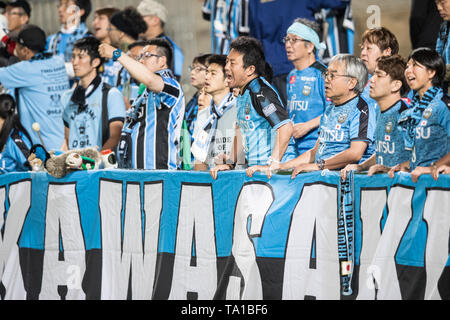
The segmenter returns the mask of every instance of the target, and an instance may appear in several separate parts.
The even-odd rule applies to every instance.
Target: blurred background
[[[189,76],[187,69],[193,57],[200,53],[210,52],[210,22],[203,19],[202,14],[202,8],[204,0],[159,0],[169,11],[168,21],[165,28],[166,34],[174,40],[183,51],[185,58],[181,82],[187,99],[193,94],[194,90],[190,85]],[[353,17],[355,28],[354,54],[359,56],[359,47],[361,34],[370,24],[377,22],[391,30],[396,36],[400,45],[400,55],[407,57],[412,48],[410,37],[409,22],[412,0],[353,0],[352,5]],[[32,7],[31,22],[42,27],[48,35],[55,32],[59,29],[57,9],[58,0],[29,0]],[[120,8],[128,6],[137,6],[141,0],[92,0],[93,10],[106,6],[114,6]],[[87,24],[90,29],[94,13],[90,13]],[[380,21],[374,21],[377,17]]]

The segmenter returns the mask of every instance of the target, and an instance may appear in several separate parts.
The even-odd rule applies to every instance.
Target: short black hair
[[[143,18],[135,8],[131,6],[129,6],[114,14],[110,18],[110,23],[116,27],[119,30],[125,33],[132,38],[137,40],[140,34],[146,32],[147,28],[147,25]]]
[[[165,56],[167,61],[167,65],[170,67],[172,64],[173,54],[173,50],[171,45],[169,41],[163,38],[155,38],[148,40],[148,45],[153,45],[157,47],[157,51],[159,55],[164,56]]]
[[[203,53],[194,57],[192,62],[194,63],[196,62],[204,66],[206,66],[208,58],[213,54],[209,53]]]
[[[84,9],[85,12],[81,18],[80,17],[81,22],[85,22],[90,13],[92,9],[92,5],[91,0],[74,0],[75,4],[81,9]]]
[[[97,58],[101,60],[99,61],[101,62],[97,68],[97,71],[99,71],[100,66],[104,63],[105,59],[104,58],[100,56],[98,49],[101,43],[98,39],[92,36],[87,36],[89,37],[85,37],[78,40],[74,43],[74,50],[75,48],[83,52],[87,52],[92,61]]]
[[[128,50],[134,49],[132,48],[136,47],[140,47],[138,46],[144,47],[151,44],[149,42],[148,40],[138,40],[134,42],[130,44],[129,43]]]
[[[255,68],[255,73],[259,76],[265,76],[266,74],[267,68],[264,51],[260,41],[255,38],[248,36],[240,36],[231,42],[230,46],[230,50],[232,49],[242,54],[243,56],[243,62],[244,68],[246,68],[253,65]]]
[[[400,95],[403,96],[409,92],[410,90],[405,77],[406,62],[400,55],[396,54],[391,56],[382,56],[377,59],[377,67],[381,70],[385,72],[390,76],[392,80],[396,80],[401,81],[402,85],[400,89]]]
[[[426,47],[421,47],[412,51],[408,58],[408,62],[411,59],[423,65],[428,69],[436,71],[432,81],[432,86],[442,87],[442,86],[446,71],[445,63],[442,57],[433,49]]]
[[[222,54],[213,54],[209,56],[206,62],[207,65],[214,64],[216,64],[222,67],[222,70],[225,75],[225,68],[227,56]]]

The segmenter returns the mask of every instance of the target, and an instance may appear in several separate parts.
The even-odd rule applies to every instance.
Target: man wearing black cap
[[[41,28],[30,24],[23,27],[19,33],[16,41],[15,54],[21,61],[11,66],[0,68],[0,83],[11,92],[14,88],[14,94],[21,123],[29,133],[34,144],[42,144],[49,150],[59,150],[63,144],[64,136],[64,125],[62,119],[63,108],[60,100],[63,93],[69,89],[69,81],[64,62],[62,56],[44,53],[46,37],[45,33]],[[35,122],[39,123],[42,142],[39,136],[32,128]]]
[[[17,36],[18,33],[24,25],[28,24],[30,18],[31,12],[31,8],[28,2],[24,0],[17,0],[15,1],[3,2],[5,9],[4,14],[7,20],[8,25],[7,30],[0,29],[0,38],[1,42],[0,55],[0,66],[5,66],[10,65],[19,61],[14,55],[15,42],[11,39]]]

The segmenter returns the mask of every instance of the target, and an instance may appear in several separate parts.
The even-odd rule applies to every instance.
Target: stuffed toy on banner
[[[45,168],[49,174],[55,177],[59,178],[63,177],[68,173],[75,170],[87,170],[98,169],[102,162],[102,158],[100,153],[96,147],[88,147],[90,148],[78,149],[70,150],[61,154],[57,155],[53,153],[50,154],[50,158],[45,162]]]

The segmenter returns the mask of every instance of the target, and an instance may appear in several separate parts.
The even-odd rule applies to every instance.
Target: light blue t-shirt
[[[75,89],[68,90],[63,96],[62,101],[64,108],[63,120],[65,125],[70,131],[68,143],[68,148],[73,149],[97,146],[101,148],[103,144],[102,127],[102,101],[103,93],[102,91],[103,83],[100,83],[96,89],[90,94],[86,98],[87,107],[83,112],[79,112],[79,106],[70,100]],[[108,120],[108,124],[113,121],[120,121],[124,122],[125,118],[125,103],[122,95],[116,87],[110,87],[107,98]]]
[[[309,67],[302,70],[293,69],[289,74],[287,78],[287,104],[286,108],[290,118],[294,124],[307,122],[323,114],[327,102],[325,97],[324,80],[321,74],[326,71],[326,67],[319,62],[315,62]],[[318,137],[318,130],[317,128],[310,131],[302,137],[297,139],[291,138],[290,142],[283,158],[282,162],[288,161],[295,158],[314,147]]]
[[[319,130],[319,146],[317,151],[315,161],[321,159],[325,160],[341,152],[350,148],[351,142],[356,141],[362,141],[367,142],[367,147],[359,163],[365,162],[375,151],[374,139],[376,124],[376,116],[374,108],[370,108],[366,101],[361,96],[357,96],[341,105],[335,105],[330,101],[321,119]]]
[[[386,110],[382,111],[378,107],[376,111],[377,117],[375,134],[376,152],[376,163],[390,167],[392,167],[408,160],[410,156],[410,152],[405,149],[404,141],[402,133],[396,128],[399,116],[404,111],[410,107],[403,100],[399,100],[392,106]]]
[[[60,150],[64,139],[64,126],[62,118],[63,111],[63,107],[61,103],[61,98],[65,91],[69,90],[69,81],[62,56],[49,56],[49,54],[38,54],[29,61],[22,61],[7,67],[0,68],[0,83],[13,94],[15,87],[19,89],[18,97],[15,97],[18,102],[18,109],[22,125],[30,135],[34,144],[41,144],[38,134],[32,130],[32,124],[37,121],[40,125],[40,133],[47,150]]]

